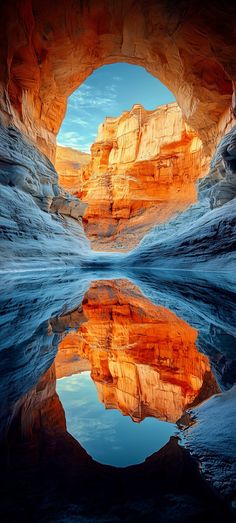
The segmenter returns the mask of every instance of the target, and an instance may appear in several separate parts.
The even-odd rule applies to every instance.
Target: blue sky
[[[159,105],[174,101],[174,96],[162,83],[147,72],[144,68],[124,63],[118,63],[116,64],[104,66],[96,70],[70,97],[68,101],[67,111],[57,139],[58,144],[78,149],[86,152],[90,152],[90,146],[94,142],[99,124],[103,121],[106,116],[117,116],[126,110],[130,110],[134,104],[139,103],[149,110],[154,109]]]

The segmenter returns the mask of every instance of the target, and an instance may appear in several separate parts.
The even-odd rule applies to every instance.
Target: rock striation
[[[168,222],[155,227],[144,238],[137,247],[128,254],[112,253],[107,256],[97,253],[96,258],[92,253],[87,263],[91,267],[100,267],[104,264],[108,267],[131,267],[141,269],[145,267],[156,269],[168,269],[207,270],[210,276],[212,270],[233,274],[236,261],[236,208],[235,185],[236,168],[235,163],[235,143],[236,127],[233,127],[221,140],[212,159],[208,176],[200,181],[198,185],[198,201],[183,212],[178,214]]]
[[[58,176],[51,162],[27,139],[23,137],[19,130],[0,126],[0,156],[1,160],[0,175],[0,190],[1,198],[0,221],[1,227],[0,234],[1,242],[0,265],[2,270],[17,270],[47,268],[53,265],[65,266],[69,264],[79,264],[82,256],[90,247],[82,226],[82,218],[86,205],[59,187],[58,182]]]
[[[56,152],[55,164],[55,168],[58,173],[59,177],[59,184],[67,191],[73,194],[80,193],[83,181],[85,167],[89,163],[90,159],[90,155],[75,149],[68,147],[57,145]]]
[[[55,172],[47,158],[54,161],[57,134],[65,114],[67,98],[95,69],[105,64],[120,61],[143,66],[173,91],[185,120],[201,139],[206,157],[213,153],[218,142],[234,126],[236,112],[235,95],[236,76],[234,23],[236,12],[234,3],[211,2],[207,0],[199,7],[195,0],[171,3],[165,0],[137,1],[123,0],[117,5],[106,0],[75,3],[74,0],[52,2],[12,0],[1,4],[1,23],[0,89],[1,101],[0,117],[1,129],[1,170],[4,180],[1,186],[3,208],[1,219],[4,254],[1,262],[4,269],[20,267],[39,266],[74,263],[79,264],[82,253],[88,249],[88,244],[75,218],[82,215],[81,206],[58,189]],[[137,264],[137,257],[141,254],[139,263],[163,266],[163,260],[168,259],[178,267],[192,267],[200,262],[208,267],[232,268],[235,260],[235,201],[233,204],[235,164],[233,150],[227,144],[226,158],[222,154],[222,149],[218,149],[221,167],[217,171],[216,192],[207,195],[213,210],[206,207],[206,212],[193,222],[191,213],[186,214],[181,223],[183,231],[178,230],[174,239],[172,226],[166,242],[155,237],[149,238],[150,246],[135,252],[133,258],[124,258],[125,263]]]
[[[203,266],[208,269],[234,271],[236,256],[236,234],[235,230],[236,218],[236,192],[235,177],[236,173],[235,154],[235,145],[236,127],[233,127],[221,140],[212,159],[208,176],[199,182],[199,193],[198,202],[187,210],[166,224],[153,229],[131,256],[134,265],[138,263],[151,266],[160,266],[161,260],[165,260],[165,267],[185,268],[193,269],[196,265],[196,259],[199,269]]]
[[[201,141],[193,130],[184,121],[181,110],[176,103],[161,106],[153,111],[147,111],[140,105],[134,105],[132,109],[115,118],[107,117],[104,122],[100,125],[95,143],[91,146],[91,160],[81,177],[81,169],[73,171],[75,182],[72,192],[80,185],[77,195],[88,204],[83,220],[86,233],[94,249],[100,251],[129,250],[137,244],[153,225],[166,221],[195,201],[197,197],[195,183],[206,168],[206,159],[203,153]],[[67,177],[60,176],[62,185],[67,189]],[[64,152],[59,149],[59,156]]]
[[[4,2],[1,6],[1,93],[2,99],[1,118],[5,125],[14,124],[30,136],[52,160],[55,153],[55,138],[64,116],[68,96],[97,68],[105,64],[124,61],[144,67],[172,90],[189,124],[199,132],[206,148],[213,150],[218,133],[218,121],[231,104],[235,112],[235,47],[234,24],[236,9],[234,3],[211,2],[207,0],[199,7],[195,0],[183,1],[174,4],[161,0],[140,0],[134,4],[131,0],[121,0],[117,6],[108,0],[81,2],[75,6],[74,0],[59,0],[56,4],[29,0],[19,4],[18,0],[12,0],[10,5]]]
[[[148,355],[148,365],[161,371],[167,377],[167,390],[175,372],[179,379],[182,375],[181,390],[202,378],[202,372],[212,356],[212,351],[218,349],[218,363],[224,366],[229,354],[229,338],[224,334],[229,333],[235,336],[235,295],[228,279],[212,277],[214,284],[210,285],[206,274],[186,275],[185,270],[161,274],[159,279],[149,271],[141,273],[135,270],[138,282],[123,287],[123,282],[96,282],[91,287],[88,273],[84,271],[59,269],[54,271],[2,275],[1,282],[0,305],[1,312],[0,407],[1,430],[0,435],[0,458],[3,475],[1,493],[1,512],[11,520],[19,520],[19,509],[24,520],[34,520],[36,507],[41,520],[45,519],[45,499],[49,499],[50,507],[46,507],[51,519],[58,520],[58,514],[65,519],[71,514],[80,517],[85,497],[87,510],[83,512],[85,518],[91,517],[91,503],[96,520],[98,503],[104,502],[104,514],[120,513],[121,499],[125,500],[125,509],[135,520],[137,497],[149,508],[152,499],[150,513],[145,511],[144,517],[153,518],[153,509],[158,501],[157,517],[163,517],[163,499],[167,499],[165,517],[170,517],[170,492],[178,502],[177,520],[190,519],[194,511],[202,522],[203,506],[206,513],[205,521],[220,519],[231,522],[230,512],[224,511],[215,494],[217,489],[228,503],[234,500],[235,452],[232,442],[232,425],[235,414],[235,391],[218,395],[193,410],[199,422],[184,432],[188,447],[193,452],[204,468],[204,475],[214,488],[214,492],[205,489],[199,499],[203,482],[197,465],[182,445],[178,446],[177,439],[173,439],[162,449],[140,465],[121,470],[96,463],[67,431],[63,408],[55,390],[55,372],[53,359],[65,333],[77,334],[78,329],[90,324],[83,343],[92,341],[89,332],[101,340],[101,320],[114,327],[114,347],[109,341],[103,355],[100,347],[96,347],[95,370],[107,378],[107,364],[120,369],[128,361],[129,365],[142,367],[144,352]],[[170,334],[166,348],[170,361],[153,360],[150,337],[154,348],[157,339],[152,336],[167,332],[165,321],[171,321],[167,327]],[[137,345],[123,351],[117,333],[128,333],[132,336],[143,333],[136,340],[145,350],[134,358]],[[196,404],[215,391],[215,381],[204,380],[206,388],[195,399]],[[180,343],[182,336],[198,366],[193,369]],[[192,347],[197,331],[201,332],[200,348],[205,350],[206,356],[200,354]],[[109,381],[99,383],[99,387],[114,389],[117,377],[121,387],[120,375]],[[106,287],[103,293],[104,307],[99,303],[97,292],[102,285]],[[155,348],[155,354],[161,356],[163,336]],[[131,316],[137,331],[129,330]],[[170,344],[174,339],[180,360]],[[178,365],[181,359],[187,378]],[[176,502],[171,512],[176,520]],[[235,359],[235,342],[230,350]],[[139,284],[147,299],[137,290]],[[70,368],[65,365],[64,371],[70,373]],[[129,501],[129,506],[126,501],[128,485]],[[163,282],[164,274],[170,279]],[[86,308],[87,322],[83,312]],[[144,326],[141,332],[140,320]],[[62,371],[61,360],[58,366]],[[110,504],[107,510],[107,498]]]

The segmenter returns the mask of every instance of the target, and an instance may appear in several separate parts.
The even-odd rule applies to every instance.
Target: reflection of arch
[[[212,127],[217,123],[222,112],[230,105],[234,64],[232,57],[232,43],[229,36],[235,19],[235,5],[229,3],[225,6],[222,2],[205,1],[200,9],[197,0],[183,1],[175,3],[161,0],[141,1],[122,0],[117,4],[108,0],[91,0],[87,2],[37,0],[19,4],[18,0],[12,0],[10,8],[5,2],[1,32],[2,36],[2,48],[7,48],[7,67],[2,68],[3,74],[3,85],[6,89],[5,104],[3,108],[6,118],[13,114],[15,122],[20,120],[25,130],[32,126],[31,133],[37,140],[40,147],[45,149],[45,142],[52,142],[46,149],[51,156],[57,133],[64,115],[68,96],[99,66],[120,61],[141,65],[171,89],[190,124],[201,133],[204,140],[212,139]],[[223,26],[227,35],[222,31]]]
[[[175,521],[191,521],[192,513],[201,515],[201,521],[217,521],[217,517],[231,521],[228,511],[202,480],[197,463],[190,456],[174,437],[161,450],[150,457],[142,464],[121,469],[96,463],[66,430],[64,411],[55,390],[53,365],[41,378],[37,386],[21,400],[14,413],[5,442],[1,446],[1,466],[4,488],[0,490],[1,512],[8,521],[71,521],[70,517],[83,515],[96,521],[125,521],[130,522],[137,521],[157,521],[160,516],[168,521],[172,512],[180,518]],[[188,510],[191,516],[187,520]]]

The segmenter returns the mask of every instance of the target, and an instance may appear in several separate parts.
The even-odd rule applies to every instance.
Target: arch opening
[[[137,245],[144,236],[153,226],[167,221],[172,217],[196,201],[196,181],[202,174],[202,142],[192,128],[185,122],[181,111],[172,94],[161,82],[145,71],[143,67],[120,63],[99,68],[69,98],[66,115],[59,133],[55,166],[59,174],[59,184],[73,195],[80,198],[87,206],[84,213],[83,222],[86,234],[94,250],[101,251],[126,251]]]
[[[187,121],[200,135],[208,152],[214,147],[217,137],[217,125],[222,114],[230,106],[233,89],[234,65],[228,58],[231,47],[230,41],[226,41],[224,30],[219,35],[217,19],[226,29],[234,18],[234,6],[228,6],[226,11],[223,7],[206,3],[197,11],[194,0],[188,3],[188,7],[183,10],[182,4],[170,7],[168,2],[156,1],[147,2],[143,0],[135,3],[122,0],[118,6],[111,5],[110,0],[82,2],[75,7],[73,0],[69,0],[66,4],[62,1],[49,3],[45,0],[33,3],[28,1],[27,9],[14,9],[3,8],[5,24],[3,30],[3,39],[12,41],[7,50],[8,69],[3,69],[3,80],[7,85],[8,96],[4,98],[3,111],[5,121],[13,117],[18,126],[33,137],[41,149],[53,160],[55,152],[55,139],[65,114],[67,98],[96,68],[117,62],[126,62],[145,67],[152,75],[156,77],[172,91]],[[17,31],[18,26],[23,28]],[[30,28],[30,37],[27,36]]]
[[[206,181],[204,192],[208,201],[202,212],[206,213],[211,209],[229,202],[235,195],[235,184],[231,174],[235,154],[233,125],[235,112],[235,69],[232,49],[234,44],[232,23],[235,17],[235,7],[230,5],[226,9],[219,1],[213,5],[207,1],[197,10],[195,0],[174,5],[162,0],[147,2],[142,0],[138,2],[122,1],[117,6],[109,0],[82,2],[75,4],[74,0],[52,2],[28,0],[22,4],[12,0],[11,4],[2,6],[2,26],[1,93],[2,97],[1,118],[4,147],[2,155],[6,170],[3,174],[4,185],[7,178],[8,190],[2,189],[7,199],[5,217],[15,223],[15,214],[11,209],[12,194],[9,187],[18,187],[17,200],[18,210],[25,220],[24,210],[27,206],[30,221],[32,199],[36,206],[34,224],[26,235],[38,240],[38,219],[42,223],[40,239],[44,238],[45,252],[48,252],[47,236],[49,229],[55,240],[72,226],[68,248],[65,242],[61,253],[75,253],[74,238],[88,248],[82,231],[75,230],[70,218],[82,217],[83,205],[69,197],[67,201],[57,182],[57,174],[47,159],[55,161],[56,137],[65,113],[68,96],[97,68],[117,62],[124,62],[144,67],[150,73],[156,77],[174,93],[186,124],[193,128],[203,145],[202,175],[207,173],[210,157],[217,143],[228,131],[232,131],[230,136],[217,151],[210,174]],[[14,155],[18,158],[16,164],[18,169],[19,159],[24,171],[15,182],[14,175],[9,168],[9,159],[15,161]],[[28,157],[33,161],[33,168],[28,178]],[[40,211],[56,214],[54,222]],[[36,257],[43,251],[35,247]],[[37,149],[45,153],[47,158],[41,156]],[[15,233],[11,233],[11,242],[13,242]],[[181,245],[183,235],[178,234]],[[23,189],[25,202],[21,201]],[[55,250],[57,258],[58,249],[55,242]],[[185,240],[182,247],[189,243]]]

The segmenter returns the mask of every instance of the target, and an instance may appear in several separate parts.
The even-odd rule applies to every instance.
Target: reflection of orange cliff
[[[68,334],[60,344],[56,362],[57,378],[62,376],[62,362],[66,363],[69,352],[84,360],[89,361],[92,369],[91,375],[96,384],[99,398],[107,408],[115,408],[138,421],[150,415],[173,422],[179,419],[186,407],[209,396],[218,390],[210,370],[208,358],[197,351],[196,345],[197,331],[164,307],[156,306],[141,294],[137,287],[125,280],[116,281],[101,281],[93,282],[83,301],[83,314],[88,318],[76,332]]]

